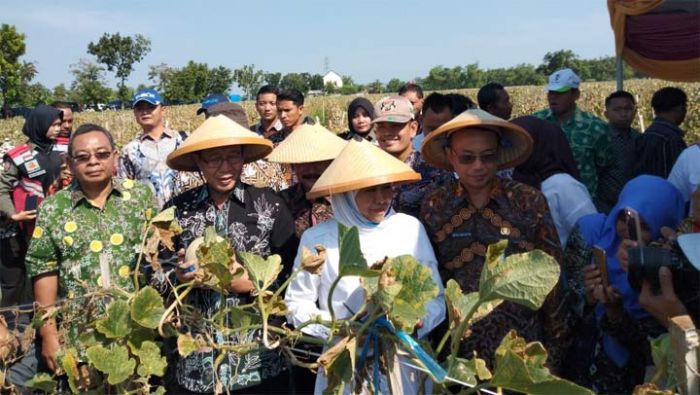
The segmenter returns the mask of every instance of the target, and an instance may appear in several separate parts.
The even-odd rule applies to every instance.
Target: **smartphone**
[[[609,285],[607,262],[606,251],[598,246],[593,246],[593,253],[594,261],[601,274],[602,281],[605,288]]]
[[[641,225],[638,212],[631,208],[624,208],[626,223],[630,239],[637,242],[638,247],[643,247]]]
[[[26,197],[24,210],[26,211],[35,210],[37,209],[38,203],[38,197],[34,195],[30,195]]]

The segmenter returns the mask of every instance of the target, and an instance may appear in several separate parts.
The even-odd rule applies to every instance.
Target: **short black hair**
[[[302,92],[296,89],[287,89],[280,92],[277,96],[277,102],[284,101],[291,101],[298,107],[304,105],[304,96]]]
[[[80,135],[92,132],[98,132],[104,134],[108,138],[111,150],[115,150],[116,146],[112,134],[105,128],[97,124],[87,123],[79,126],[76,130],[72,132],[69,142],[68,149],[68,155],[72,157],[74,142],[75,138]]]
[[[453,116],[458,115],[467,110],[474,107],[473,101],[464,95],[454,93],[444,94],[433,92],[424,100],[423,111],[431,110],[435,113],[439,113],[445,110],[446,108],[449,109]]]
[[[398,95],[402,96],[407,93],[410,92],[415,92],[420,100],[424,97],[424,93],[423,90],[420,85],[417,84],[412,82],[410,82],[405,84],[398,90]]]
[[[481,87],[477,94],[477,100],[480,108],[486,111],[489,106],[490,106],[499,100],[499,91],[505,91],[504,86],[499,83],[491,82]]]
[[[72,111],[72,107],[69,102],[63,101],[56,101],[52,103],[51,102],[51,107],[53,107],[57,109],[71,109]]]
[[[621,98],[625,98],[630,100],[634,105],[636,105],[636,101],[633,95],[626,91],[620,90],[614,92],[608,96],[605,100],[605,106],[607,107],[613,99]]]
[[[680,106],[686,106],[687,102],[687,94],[682,90],[675,87],[664,87],[653,94],[651,101],[651,105],[656,113],[671,111]]]
[[[267,84],[259,88],[256,95],[256,100],[258,99],[260,95],[267,94],[272,94],[279,95],[279,89],[275,86]]]

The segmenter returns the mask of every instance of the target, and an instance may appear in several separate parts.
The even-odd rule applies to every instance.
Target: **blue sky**
[[[148,65],[163,63],[179,67],[191,60],[232,68],[251,63],[266,71],[323,73],[324,58],[328,57],[331,69],[365,83],[378,79],[385,82],[394,77],[406,80],[425,75],[435,65],[454,66],[478,62],[482,68],[502,67],[523,63],[539,64],[545,52],[569,48],[584,58],[607,56],[614,54],[613,38],[605,0],[503,0],[353,1],[205,1],[76,1],[3,0],[0,22],[12,24],[27,35],[27,52],[24,59],[36,62],[39,73],[36,80],[49,87],[73,81],[68,67],[82,58],[93,59],[86,53],[88,42],[96,40],[105,32],[129,35],[140,33],[152,40],[152,52],[136,67],[127,84],[133,86],[147,82]],[[108,73],[108,80],[114,87],[114,79]]]

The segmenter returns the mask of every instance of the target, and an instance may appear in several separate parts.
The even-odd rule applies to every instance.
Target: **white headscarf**
[[[355,190],[348,192],[332,195],[330,199],[334,217],[337,221],[348,227],[357,227],[362,233],[382,230],[382,225],[391,215],[395,214],[394,209],[390,206],[386,213],[382,222],[378,223],[369,220],[360,212],[355,199],[359,191]]]

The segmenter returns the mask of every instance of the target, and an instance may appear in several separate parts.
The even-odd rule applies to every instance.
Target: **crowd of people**
[[[331,320],[330,303],[337,318],[354,317],[365,299],[358,276],[342,277],[329,299],[329,290],[339,275],[338,224],[358,228],[362,252],[368,262],[409,254],[429,269],[440,290],[412,335],[427,342],[440,339],[447,328],[443,284],[454,279],[465,293],[477,291],[488,245],[507,238],[506,255],[541,250],[553,257],[561,266],[561,277],[538,311],[506,301],[473,325],[461,344],[460,357],[470,358],[474,351],[492,367],[496,347],[512,328],[529,341],[542,341],[549,353],[547,365],[553,373],[601,393],[628,393],[644,380],[646,367],[652,364],[648,340],[666,331],[670,317],[688,314],[698,322],[698,272],[681,278],[666,266],[636,287],[629,282],[634,253],[642,244],[674,249],[697,269],[700,238],[700,142],[686,147],[682,126],[687,108],[687,95],[676,87],[657,90],[650,102],[656,118],[643,134],[633,128],[637,103],[628,91],[611,92],[604,103],[607,122],[579,107],[580,79],[573,70],[563,69],[551,74],[546,89],[549,108],[511,120],[512,104],[506,87],[492,82],[479,89],[476,103],[462,94],[425,93],[413,82],[375,103],[359,96],[348,105],[348,131],[334,134],[305,114],[303,93],[264,85],[257,93],[255,107],[261,121],[251,126],[244,108],[223,95],[208,95],[197,112],[206,118],[191,134],[166,128],[167,108],[158,92],[149,88],[135,93],[132,112],[142,132],[122,147],[116,147],[110,131],[97,124],[83,124],[73,131],[71,107],[40,105],[28,115],[23,130],[28,140],[5,153],[0,178],[0,221],[2,308],[34,303],[41,308],[85,294],[92,288],[116,286],[133,290],[133,272],[143,224],[164,208],[173,208],[182,232],[173,238],[174,250],[161,249],[158,269],[144,265],[142,278],[168,297],[170,285],[192,282],[199,262],[186,259],[185,249],[210,226],[238,252],[282,256],[284,278],[300,265],[302,250],[325,246],[325,264],[319,274],[301,271],[286,289],[287,324],[298,327],[312,319]],[[198,350],[183,358],[168,338],[162,344],[170,365],[163,383],[171,393],[213,393],[217,378],[227,390],[251,393],[321,392],[328,385],[325,375],[294,367],[279,350],[256,350],[241,354],[229,353],[220,361],[218,350]],[[207,334],[216,341],[236,343],[240,337],[206,325],[223,307],[249,303],[255,289],[246,273],[231,282],[226,297],[203,286],[186,295],[185,303],[200,314],[181,317],[182,331]],[[60,349],[56,319],[47,319],[39,329],[34,348],[6,370],[6,382],[21,388],[36,372],[57,372],[56,355]],[[400,376],[405,393],[418,393],[424,383],[416,371],[404,366]],[[330,329],[322,324],[303,325],[304,333],[327,340]],[[11,329],[27,327],[30,316],[7,317]],[[598,248],[608,257],[602,267],[593,262]]]

